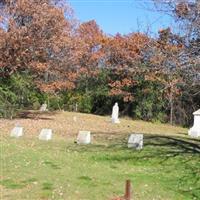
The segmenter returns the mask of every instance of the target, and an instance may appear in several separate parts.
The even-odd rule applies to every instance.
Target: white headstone
[[[193,113],[194,117],[194,123],[192,128],[190,128],[188,132],[189,136],[194,137],[200,137],[200,109],[198,110]]]
[[[119,118],[118,120],[119,110],[118,103],[115,103],[115,104],[112,109],[112,118],[111,116],[112,123],[120,123]]]
[[[47,104],[45,103],[41,105],[40,110],[42,112],[47,111]]]
[[[131,134],[128,141],[128,148],[134,148],[138,150],[139,150],[143,148],[143,134]]]
[[[42,129],[39,135],[39,140],[43,140],[47,141],[52,139],[52,129]]]
[[[89,131],[79,131],[77,138],[77,143],[80,144],[90,144],[91,142],[91,132]]]
[[[74,123],[75,122],[77,122],[77,117],[75,115],[73,118]]]
[[[23,134],[23,127],[17,126],[15,127],[11,130],[11,132],[10,136],[13,137],[18,138],[22,136]]]

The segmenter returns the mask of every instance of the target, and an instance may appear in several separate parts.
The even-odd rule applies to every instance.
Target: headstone
[[[10,136],[13,137],[18,138],[22,136],[23,134],[23,127],[17,126],[15,127],[11,130],[11,132]]]
[[[42,129],[39,135],[39,140],[43,140],[47,141],[52,139],[52,129]]]
[[[47,104],[45,103],[41,105],[40,110],[42,112],[47,111]]]
[[[198,110],[193,113],[194,117],[194,123],[192,128],[190,128],[188,132],[189,136],[194,137],[200,137],[200,109]]]
[[[73,118],[74,123],[75,122],[77,122],[77,117],[75,115]]]
[[[79,111],[78,110],[78,104],[76,102],[75,107],[75,112]]]
[[[120,123],[119,118],[118,120],[119,110],[118,103],[115,103],[115,104],[112,109],[112,118],[111,116],[112,123]]]
[[[89,131],[79,131],[77,138],[77,143],[80,144],[90,144],[91,142],[91,132]]]
[[[143,134],[131,134],[128,141],[128,148],[135,148],[137,150],[141,150],[143,147]]]

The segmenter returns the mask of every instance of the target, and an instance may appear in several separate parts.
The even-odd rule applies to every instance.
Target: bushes
[[[81,77],[74,90],[67,90],[52,94],[43,93],[38,90],[34,84],[31,75],[26,72],[14,74],[8,78],[0,78],[0,117],[9,118],[13,118],[20,110],[27,109],[34,109],[38,110],[42,103],[47,102],[49,110],[61,110],[76,111],[88,113],[92,113],[104,115],[110,114],[115,101],[119,103],[120,111],[120,115],[126,115],[143,120],[166,122],[169,120],[169,110],[168,101],[164,94],[164,86],[154,81],[145,80],[143,76],[138,76],[137,79],[138,80],[137,85],[132,86],[127,90],[132,92],[134,97],[133,102],[123,102],[123,96],[109,96],[109,90],[108,79],[110,78],[110,74],[103,70],[95,77]],[[184,92],[180,98],[176,100],[174,106],[175,110],[174,119],[177,124],[188,125],[193,121],[192,114],[194,108],[189,105],[199,106],[199,97],[198,88],[194,88],[194,91],[187,90],[187,92]],[[191,92],[198,94],[192,98],[190,94]],[[189,118],[187,113],[190,113]]]
[[[163,90],[163,86],[155,82],[147,81],[146,82],[143,78],[136,88],[136,93],[135,97],[134,102],[136,106],[134,108],[135,117],[143,120],[150,121],[155,121],[166,122],[166,118],[167,102],[164,96]]]
[[[3,117],[7,118],[11,118],[15,116],[19,110],[31,108],[35,107],[36,109],[40,105],[40,101],[42,94],[38,91],[34,85],[31,77],[26,73],[21,73],[23,74],[16,73],[6,79],[0,78],[0,116]]]

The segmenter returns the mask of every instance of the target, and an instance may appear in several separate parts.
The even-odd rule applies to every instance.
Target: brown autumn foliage
[[[175,85],[179,84],[181,81],[183,82],[182,87],[184,98],[191,99],[183,106],[188,108],[185,113],[182,113],[182,115],[188,115],[188,113],[192,113],[195,109],[195,101],[199,108],[200,82],[200,47],[200,1],[198,0],[191,1],[189,0],[182,1],[176,0],[164,2],[159,0],[153,0],[155,3],[159,12],[164,12],[170,14],[174,19],[176,23],[176,29],[180,31],[181,34],[178,35],[174,41],[171,41],[170,46],[165,49],[170,49],[166,53],[167,57],[173,58],[176,68],[176,76],[168,76],[170,77],[174,77],[172,83],[177,82]],[[173,35],[169,29],[165,30],[165,34]],[[180,107],[179,111],[182,110],[186,111],[186,109]],[[175,70],[168,74],[174,74]],[[179,102],[180,105],[184,102]],[[193,105],[188,107],[188,104]],[[171,49],[171,44],[173,46]],[[192,100],[197,99],[194,101]],[[179,93],[179,91],[176,92]]]
[[[76,31],[76,37],[78,41],[79,39],[79,46],[80,52],[77,62],[78,60],[79,66],[79,76],[96,76],[98,73],[98,66],[103,55],[102,47],[104,44],[106,40],[106,36],[96,23],[94,20],[80,24],[78,27]]]
[[[176,99],[181,95],[180,84],[183,84],[183,80],[181,74],[181,53],[183,53],[184,49],[184,48],[179,39],[179,37],[171,32],[170,28],[166,28],[168,29],[163,29],[159,31],[159,38],[150,45],[151,51],[153,46],[154,50],[153,53],[149,59],[150,63],[150,68],[146,74],[145,79],[152,82],[156,82],[161,84],[164,86],[164,90],[163,95],[167,98],[169,102],[170,112],[170,120],[171,124],[173,123],[173,119],[174,105],[175,99]]]
[[[109,37],[103,47],[104,55],[103,59],[105,63],[105,65],[108,69],[112,70],[112,78],[109,85],[111,88],[110,95],[119,95],[123,97],[124,101],[128,102],[133,100],[133,94],[126,89],[136,84],[138,82],[134,78],[137,74],[141,72],[140,66],[142,61],[142,52],[150,40],[147,36],[141,33],[132,33],[134,34],[125,35],[123,36],[119,34],[113,37]]]
[[[52,91],[64,88],[73,88],[74,74],[75,72],[73,66],[76,62],[76,58],[78,51],[75,51],[76,47],[72,33],[73,21],[64,17],[64,12],[66,12],[67,6],[65,9],[55,6],[52,1],[42,0],[43,1],[29,0],[18,0],[13,3],[13,1],[5,1],[4,7],[2,11],[4,15],[4,22],[7,19],[5,26],[1,31],[0,52],[1,50],[0,58],[1,76],[8,76],[17,71],[27,71],[34,74],[35,81],[42,90],[47,91]],[[58,3],[58,1],[54,1],[54,3]]]
[[[135,75],[141,72],[140,66],[143,60],[142,53],[151,40],[146,35],[139,33],[135,33],[123,36],[119,34],[113,37],[106,36],[100,29],[94,20],[80,24],[76,30],[74,22],[71,18],[66,18],[64,14],[71,11],[66,3],[64,8],[57,6],[65,2],[57,0],[52,1],[46,0],[39,1],[33,0],[18,0],[14,3],[8,0],[4,2],[3,16],[6,23],[6,28],[1,29],[1,49],[2,53],[0,58],[1,64],[1,76],[8,76],[17,71],[27,71],[34,74],[34,78],[36,83],[41,90],[46,92],[51,91],[58,91],[64,89],[70,89],[75,88],[76,78],[82,74],[84,75],[88,74],[93,75],[97,74],[99,67],[105,67],[112,71],[113,74],[109,84],[111,88],[110,95],[122,95],[126,101],[131,101],[133,96],[130,92],[123,89],[138,83],[134,78]],[[163,37],[166,33],[162,33],[157,44],[157,49],[165,48],[165,52],[171,52],[172,54],[177,51],[177,46],[168,44],[167,45]],[[151,61],[153,65],[161,66],[168,56],[165,54],[155,54]]]
[[[173,4],[174,8],[173,11],[180,20],[187,21],[190,25],[191,35],[193,39],[188,40],[189,47],[186,47],[186,39],[173,33],[170,28],[161,30],[160,29],[158,38],[153,38],[141,33],[133,33],[125,35],[116,34],[115,36],[109,36],[103,33],[103,32],[94,20],[79,24],[75,19],[72,10],[65,0],[5,0],[0,2],[0,76],[7,80],[12,74],[24,72],[33,77],[34,82],[41,91],[54,93],[75,89],[80,80],[84,80],[85,85],[89,84],[88,78],[98,79],[99,72],[106,71],[107,75],[106,85],[109,89],[108,94],[110,97],[117,96],[125,102],[134,102],[134,90],[142,79],[150,83],[156,82],[160,84],[165,88],[162,94],[169,99],[171,114],[171,119],[173,114],[174,101],[181,95],[180,84],[186,83],[186,76],[188,80],[198,82],[198,79],[193,78],[195,74],[199,69],[199,11],[199,4],[192,5],[184,3],[178,4]],[[141,90],[145,95],[151,93],[150,88],[142,88]]]

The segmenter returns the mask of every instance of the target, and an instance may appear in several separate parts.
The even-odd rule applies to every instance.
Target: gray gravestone
[[[131,134],[128,141],[128,148],[134,148],[138,150],[139,150],[143,148],[143,134]]]
[[[47,141],[52,139],[52,129],[42,129],[39,135],[39,140],[43,140]]]
[[[13,137],[18,138],[22,136],[23,134],[23,127],[17,126],[15,127],[11,130],[11,132],[10,136]]]
[[[91,142],[91,132],[89,131],[79,131],[77,138],[77,143],[80,144],[90,144]]]
[[[200,109],[198,110],[197,111],[193,113],[194,117],[194,120],[193,127],[189,129],[191,130],[188,131],[189,136],[194,137],[200,137]]]

